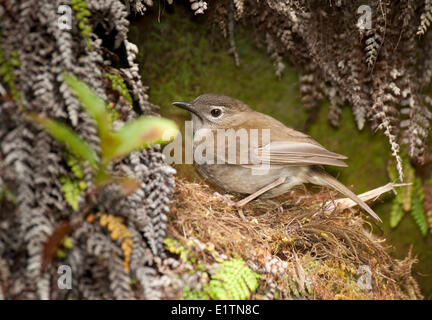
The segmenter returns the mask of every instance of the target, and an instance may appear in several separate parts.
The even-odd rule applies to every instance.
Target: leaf
[[[75,76],[69,73],[63,73],[63,78],[65,82],[80,101],[85,111],[96,121],[99,134],[101,141],[108,138],[109,135],[112,128],[112,123],[110,120],[110,115],[107,109],[106,104],[98,95],[96,95],[88,85],[75,77]]]
[[[112,131],[112,123],[110,113],[104,101],[93,92],[89,86],[72,75],[64,72],[63,77],[66,83],[77,97],[85,110],[92,118],[96,120],[101,144],[103,163],[106,164],[116,158],[123,157],[135,150],[147,147],[156,144],[170,141],[172,136],[178,133],[178,129],[174,122],[169,120],[157,117],[141,117],[127,124],[121,129],[117,131]]]
[[[398,179],[398,175],[394,161],[390,161],[387,166],[387,172],[390,179],[390,180],[394,182],[395,181]]]
[[[390,217],[390,227],[393,228],[397,227],[397,226],[405,215],[405,211],[403,210],[401,205],[397,199],[394,199],[392,206]]]
[[[416,178],[414,186],[412,202],[411,213],[422,234],[425,235],[427,234],[428,227],[425,215],[423,204],[423,200],[424,196],[422,188],[422,184],[420,178]]]
[[[82,164],[76,157],[70,154],[66,154],[66,162],[67,164],[70,168],[75,177],[79,179],[83,179],[84,175]]]
[[[426,214],[427,222],[429,226],[429,230],[432,235],[432,210],[429,211],[427,211]]]
[[[132,98],[128,90],[123,78],[119,75],[117,74],[113,74],[105,73],[105,76],[110,80],[112,85],[112,89],[115,90],[124,97],[127,101],[132,102]]]
[[[81,193],[81,190],[79,186],[79,181],[75,181],[66,176],[60,176],[59,180],[62,186],[63,196],[66,202],[71,206],[74,211],[78,210],[79,204],[79,197]]]
[[[28,114],[32,120],[39,124],[54,138],[59,141],[63,143],[70,152],[76,156],[88,161],[94,170],[98,167],[98,163],[97,156],[94,150],[82,139],[73,131],[65,125],[52,119],[50,119],[43,115],[34,113]]]
[[[407,183],[411,183],[411,184],[404,187],[403,190],[402,202],[403,208],[408,213],[411,209],[412,202],[413,184],[414,186],[415,173],[414,168],[410,165],[409,161],[406,161],[403,169],[405,178]]]
[[[244,300],[249,298],[251,293],[257,289],[260,275],[251,270],[242,259],[231,259],[219,264],[214,273],[209,284],[208,292],[210,297],[213,299],[218,299],[223,300],[227,299],[240,300]]]
[[[108,162],[115,158],[124,157],[133,151],[147,147],[156,144],[168,142],[178,133],[177,125],[172,121],[167,119],[156,117],[146,116],[148,117],[141,117],[131,122],[126,124],[119,130],[114,133],[116,140],[118,144],[113,144],[105,150],[104,156],[104,161]]]
[[[397,200],[403,208],[404,212],[409,212],[411,209],[411,204],[414,180],[415,178],[415,172],[408,159],[403,155],[404,162],[403,168],[403,172],[405,179],[405,183],[412,183],[407,185],[402,188],[401,187],[395,188],[397,195],[395,201]],[[391,181],[396,181],[398,178],[398,174],[396,166],[393,160],[387,165],[387,170],[389,177]]]

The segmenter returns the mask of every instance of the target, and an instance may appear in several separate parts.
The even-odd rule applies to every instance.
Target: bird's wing
[[[264,133],[261,137],[260,143],[254,150],[256,155],[261,162],[265,163],[296,166],[301,165],[327,165],[347,167],[347,164],[340,160],[347,159],[347,157],[327,150],[311,137],[308,135],[285,126],[284,124],[266,115],[260,115],[260,122],[264,121],[270,124],[271,129],[269,142],[265,142],[265,138]]]
[[[278,141],[273,141],[261,147],[255,148],[257,158],[263,163],[278,164],[298,166],[299,165],[328,165],[345,167],[348,165],[340,159],[347,159],[347,157],[327,150],[318,144],[313,144],[306,141],[299,141],[295,138],[294,140]]]

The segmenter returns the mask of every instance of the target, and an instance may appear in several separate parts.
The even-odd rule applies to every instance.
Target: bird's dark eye
[[[222,113],[221,109],[215,108],[211,110],[211,115],[216,118],[220,116]]]

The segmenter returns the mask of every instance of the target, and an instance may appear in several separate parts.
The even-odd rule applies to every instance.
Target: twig
[[[229,36],[230,48],[229,53],[233,54],[236,66],[239,67],[240,65],[239,57],[236,48],[235,38],[234,29],[234,6],[235,5],[231,4],[231,9],[229,10],[228,17],[228,30]]]
[[[397,192],[393,189],[396,187],[406,186],[412,183],[403,183],[397,184],[393,183],[389,183],[385,185],[366,192],[357,196],[365,202],[371,200],[375,201],[378,197],[387,192],[392,191],[395,193]],[[342,198],[332,201],[327,201],[324,205],[325,211],[334,211],[336,206],[343,210],[349,208],[351,208],[359,204],[348,198]]]

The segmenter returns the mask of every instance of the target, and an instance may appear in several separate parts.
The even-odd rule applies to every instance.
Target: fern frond
[[[405,212],[402,207],[399,201],[398,202],[399,195],[399,193],[394,200],[393,202],[391,211],[390,216],[390,227],[393,228],[397,227],[397,226],[405,215]]]
[[[198,261],[196,257],[191,250],[184,246],[177,240],[169,238],[165,238],[164,243],[166,250],[173,254],[179,255],[181,260],[185,262],[185,263],[192,264],[196,263]]]
[[[92,48],[91,42],[90,40],[91,34],[93,31],[91,27],[88,23],[88,19],[91,15],[91,13],[88,8],[87,4],[85,0],[72,0],[71,3],[73,10],[75,11],[78,22],[78,26],[87,44],[89,50],[93,49]]]
[[[422,234],[426,235],[428,230],[428,226],[425,215],[423,204],[423,200],[424,196],[422,186],[421,180],[418,178],[416,178],[415,181],[413,192],[412,204],[411,213]]]
[[[300,298],[300,294],[297,288],[297,286],[294,280],[290,279],[288,282],[289,286],[287,287],[289,288],[291,293],[298,299]]]
[[[366,34],[367,38],[365,43],[366,43],[365,51],[366,53],[366,61],[367,67],[371,69],[374,65],[377,59],[382,43],[382,37],[375,31],[377,30],[369,30]]]
[[[110,215],[99,212],[97,215],[100,219],[100,225],[107,228],[111,235],[111,239],[115,241],[120,239],[121,243],[121,248],[123,252],[124,256],[124,262],[123,260],[124,269],[129,273],[130,265],[129,267],[130,260],[130,256],[132,252],[132,247],[133,243],[132,238],[132,234],[124,224],[123,218]]]
[[[75,177],[79,179],[83,179],[84,177],[84,171],[82,162],[77,158],[71,154],[68,153],[66,156],[66,162],[67,164],[70,168]]]
[[[7,57],[3,49],[3,47],[0,43],[0,78],[4,83],[8,85],[12,97],[15,102],[21,103],[21,92],[16,88],[15,83],[15,79],[14,70],[20,66],[20,62],[18,54],[16,51],[12,51],[9,57]],[[0,35],[1,37],[1,32]]]
[[[196,290],[192,289],[187,286],[186,285],[183,289],[183,293],[181,299],[182,300],[209,300],[209,297],[205,290]]]
[[[132,102],[132,98],[125,83],[123,78],[120,75],[116,74],[105,73],[105,76],[110,80],[112,85],[112,89],[118,91],[118,93],[122,95],[127,101]]]
[[[78,210],[79,204],[79,197],[84,187],[85,190],[85,183],[83,184],[79,181],[77,180],[73,180],[66,176],[61,176],[59,179],[63,193],[64,198],[65,200],[75,211]]]
[[[428,224],[429,230],[429,231],[432,235],[432,210],[428,211],[426,213],[426,219]]]
[[[217,268],[214,275],[213,275],[209,284],[209,294],[212,299],[219,299],[223,300],[227,299],[242,300],[249,298],[251,293],[258,287],[258,280],[261,276],[251,270],[242,259],[233,259],[221,263]]]
[[[343,100],[336,89],[332,87],[328,87],[330,88],[326,88],[326,94],[328,95],[330,102],[329,112],[328,115],[328,119],[332,126],[339,127],[343,104]]]
[[[424,35],[427,31],[432,21],[432,0],[425,0],[425,4],[424,11],[421,15],[420,20],[420,24],[417,30],[417,35]]]
[[[406,180],[405,182],[410,184],[406,186],[403,187],[401,202],[404,210],[405,212],[409,212],[411,210],[413,190],[416,177],[415,178],[415,173],[414,168],[410,165],[409,161],[405,161],[405,164],[403,169],[404,173],[404,176]]]
[[[392,204],[392,208],[390,214],[390,228],[396,228],[404,216],[405,212],[409,212],[411,209],[412,201],[412,197],[413,187],[415,176],[414,170],[407,159],[404,159],[403,173],[406,178],[406,182],[413,184],[402,187],[395,187],[396,192],[397,192]],[[393,161],[387,167],[388,174],[391,181],[396,181],[398,178],[398,174],[397,169]]]

